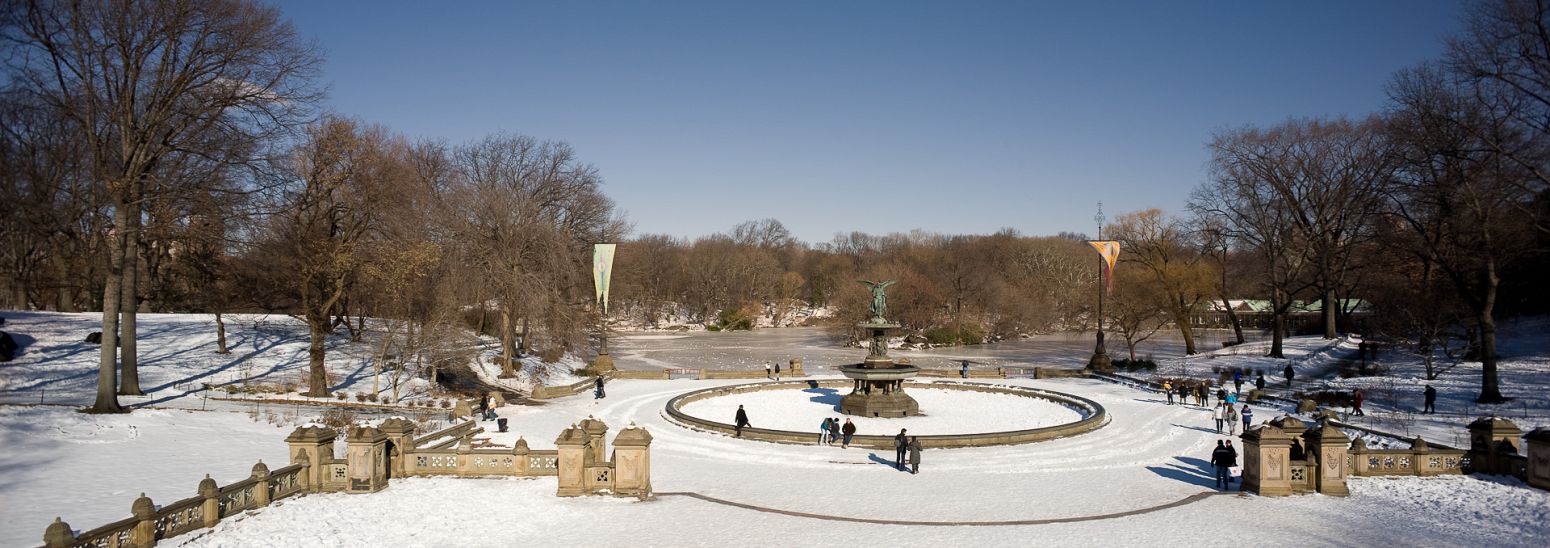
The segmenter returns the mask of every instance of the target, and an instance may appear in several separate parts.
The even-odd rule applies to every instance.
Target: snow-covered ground
[[[1117,519],[1031,526],[956,527],[860,524],[769,514],[670,495],[645,503],[603,498],[557,499],[552,478],[528,480],[401,479],[378,495],[310,495],[255,512],[190,541],[218,545],[468,545],[580,543],[584,545],[984,544],[1182,545],[1226,539],[1272,545],[1537,545],[1550,530],[1550,493],[1479,478],[1353,479],[1351,497],[1213,497],[1183,506]],[[1204,469],[1216,436],[1205,408],[1166,405],[1154,394],[1093,379],[1010,380],[998,382],[1074,393],[1104,404],[1112,423],[1090,434],[1028,445],[927,451],[918,477],[892,470],[892,452],[770,444],[692,431],[668,423],[661,413],[667,399],[686,391],[747,381],[613,381],[601,402],[587,394],[499,410],[513,431],[484,435],[508,446],[521,434],[536,448],[550,448],[561,429],[591,414],[607,421],[613,434],[633,420],[653,433],[654,486],[658,492],[688,491],[746,504],[836,516],[929,521],[1022,520],[1090,516],[1153,507],[1209,490],[1212,482]],[[215,355],[213,318],[205,315],[141,315],[142,383],[152,396],[122,400],[141,406],[131,415],[92,416],[55,403],[88,404],[95,390],[97,346],[82,342],[98,315],[6,312],[6,330],[23,338],[23,355],[0,369],[0,490],[0,545],[33,546],[56,514],[81,531],[129,516],[129,504],[142,491],[161,504],[189,496],[206,472],[224,484],[244,478],[256,460],[283,466],[285,436],[293,425],[314,418],[319,407],[203,401],[201,384],[298,382],[306,367],[306,331],[299,321],[283,316],[234,316],[228,325],[234,353]],[[1550,324],[1529,322],[1503,328],[1502,385],[1514,404],[1487,408],[1467,404],[1477,388],[1479,365],[1459,364],[1437,380],[1443,414],[1405,419],[1419,404],[1419,362],[1395,352],[1383,356],[1390,376],[1337,379],[1330,369],[1356,342],[1300,337],[1287,342],[1300,379],[1319,377],[1303,388],[1366,386],[1370,425],[1391,430],[1407,425],[1434,441],[1457,446],[1463,425],[1482,410],[1498,410],[1528,429],[1550,412]],[[762,369],[763,363],[803,356],[818,378],[836,378],[829,368],[860,358],[858,349],[827,346],[820,330],[802,328],[740,333],[643,334],[617,337],[614,356],[622,368],[687,367]],[[1080,337],[1058,337],[901,353],[919,365],[941,367],[969,358],[975,367],[1063,365],[1084,361],[1091,344]],[[364,343],[350,343],[342,332],[330,339],[330,367],[337,391],[370,390],[373,333]],[[1185,360],[1164,359],[1163,375],[1209,376],[1212,365],[1280,369],[1287,361],[1260,358],[1262,351],[1247,345]],[[563,383],[575,357],[549,369],[525,367]],[[861,434],[894,434],[898,427],[862,420]],[[1396,389],[1391,404],[1381,383],[1413,383],[1415,394]],[[918,395],[927,414],[948,411]],[[482,377],[499,373],[486,358],[478,370]],[[755,425],[773,416],[753,409]],[[514,384],[540,380],[531,373]],[[1275,417],[1260,408],[1259,421]]]
[[[1257,545],[1290,546],[1396,545],[1535,546],[1550,532],[1550,493],[1509,483],[1467,477],[1352,480],[1349,499],[1315,495],[1280,498],[1226,496],[1125,518],[1057,524],[1002,526],[885,525],[823,520],[755,511],[672,495],[645,502],[598,497],[558,499],[551,480],[408,479],[376,494],[308,496],[226,522],[211,533],[189,539],[192,546],[302,545],[391,543],[408,546],[533,544],[606,546],[841,545],[1026,545],[1032,540],[1060,545],[1189,545],[1223,537]],[[488,434],[493,442],[510,444],[521,434],[535,447],[549,447],[561,428],[589,414],[606,421],[612,434],[632,420],[652,432],[653,485],[658,492],[688,492],[766,508],[842,517],[931,522],[1024,520],[1092,516],[1155,507],[1212,489],[1212,481],[1204,469],[1217,436],[1208,430],[1209,415],[1201,408],[1167,405],[1132,389],[1094,380],[1011,380],[1012,384],[1078,393],[1104,404],[1114,418],[1109,426],[1086,435],[1020,446],[925,451],[919,476],[893,470],[891,451],[772,444],[692,431],[669,424],[660,412],[667,399],[683,391],[737,381],[615,381],[603,401],[584,395],[560,399],[541,407],[503,407],[514,432]]]
[[[990,393],[910,387],[907,392],[920,404],[922,415],[902,418],[853,418],[857,423],[866,423],[870,430],[892,432],[907,428],[912,435],[939,435],[1005,431],[1046,427],[1077,421],[1084,418],[1079,412],[1049,400]],[[688,403],[681,410],[688,415],[724,423],[731,423],[739,406],[743,406],[754,427],[815,433],[825,418],[842,417],[838,407],[844,392],[834,388],[793,389],[789,390],[763,391],[717,397]]]
[[[1217,378],[1212,367],[1264,369],[1269,392],[1280,396],[1292,392],[1350,391],[1360,387],[1365,393],[1364,416],[1351,415],[1349,408],[1335,408],[1346,422],[1390,432],[1406,437],[1420,436],[1428,440],[1460,448],[1468,445],[1467,424],[1478,417],[1494,414],[1513,420],[1525,433],[1537,427],[1550,427],[1550,318],[1535,318],[1505,323],[1500,329],[1498,374],[1502,394],[1512,399],[1509,403],[1486,405],[1473,402],[1480,392],[1481,363],[1465,362],[1441,369],[1437,379],[1427,381],[1421,358],[1402,346],[1386,350],[1369,367],[1384,374],[1341,378],[1340,365],[1358,359],[1359,335],[1326,340],[1316,336],[1288,338],[1285,344],[1286,359],[1265,358],[1269,342],[1254,342],[1187,357],[1162,360],[1154,378]],[[1430,385],[1438,390],[1437,414],[1422,414],[1424,386]],[[1282,370],[1290,363],[1296,374],[1292,391],[1285,390]],[[1245,390],[1252,388],[1254,378],[1245,376]]]

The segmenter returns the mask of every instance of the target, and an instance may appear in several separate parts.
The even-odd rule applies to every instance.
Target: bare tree
[[[1213,276],[1203,258],[1189,240],[1190,234],[1179,221],[1165,218],[1161,210],[1149,209],[1118,216],[1108,228],[1107,235],[1121,243],[1122,263],[1142,269],[1146,274],[1142,279],[1156,288],[1150,296],[1159,299],[1158,308],[1165,311],[1184,339],[1186,355],[1197,353],[1192,326],[1194,316],[1211,292],[1210,281]],[[1147,295],[1135,292],[1129,297],[1133,300]]]
[[[74,123],[83,141],[91,178],[105,187],[114,216],[107,281],[103,289],[103,337],[95,412],[122,412],[115,396],[120,313],[132,317],[136,310],[123,306],[122,295],[136,290],[131,272],[139,270],[130,247],[143,205],[143,192],[161,164],[174,154],[199,154],[214,131],[260,139],[304,120],[316,92],[309,86],[319,60],[274,9],[243,0],[161,0],[141,2],[73,2],[35,0],[8,4],[0,20],[0,33],[15,53],[7,56],[9,84],[39,98]],[[124,393],[140,393],[133,367],[126,368]],[[135,333],[126,329],[125,338],[132,341]],[[124,351],[132,356],[133,342]]]

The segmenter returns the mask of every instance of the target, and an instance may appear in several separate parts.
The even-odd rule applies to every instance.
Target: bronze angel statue
[[[879,282],[874,282],[866,280],[858,280],[858,282],[867,286],[870,290],[872,295],[872,299],[870,308],[871,320],[876,323],[882,323],[886,321],[885,318],[887,310],[885,289],[894,284],[897,280],[890,280]]]

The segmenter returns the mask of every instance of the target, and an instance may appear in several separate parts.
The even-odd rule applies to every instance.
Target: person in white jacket
[[[1219,404],[1212,410],[1212,416],[1215,421],[1216,431],[1217,433],[1221,433],[1224,425],[1224,421],[1226,418],[1226,413],[1225,404]]]

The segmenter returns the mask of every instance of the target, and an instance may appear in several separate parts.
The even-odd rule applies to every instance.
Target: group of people
[[[780,376],[782,371],[779,363],[772,364],[768,362],[765,364],[766,372],[766,377],[778,381],[780,380]]]
[[[1237,461],[1238,454],[1230,440],[1218,440],[1217,445],[1211,456],[1211,463],[1215,469],[1216,489],[1224,489],[1230,487],[1233,481],[1232,469],[1238,466]]]
[[[1212,417],[1215,422],[1216,432],[1220,434],[1225,426],[1229,435],[1235,435],[1238,421],[1242,420],[1243,428],[1246,433],[1252,424],[1253,412],[1248,404],[1244,403],[1240,411],[1234,407],[1234,403],[1221,402],[1212,410]]]
[[[909,471],[913,474],[918,474],[922,449],[918,437],[906,435],[907,429],[902,429],[894,438],[894,444],[896,451],[896,469],[905,470],[905,461],[907,453],[910,466]]]
[[[856,432],[856,425],[848,418],[844,419],[843,426],[838,416],[824,419],[820,425],[819,445],[833,445],[838,440],[843,448],[847,448]]]

